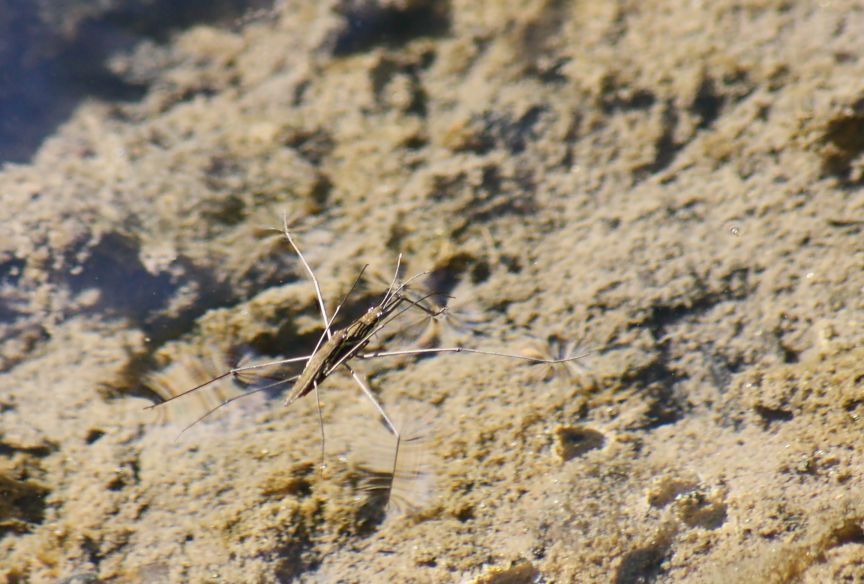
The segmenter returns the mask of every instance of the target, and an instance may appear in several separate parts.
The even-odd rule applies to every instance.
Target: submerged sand
[[[858,2],[735,2],[377,1],[345,3],[296,0],[229,26],[201,25],[109,58],[111,71],[148,89],[133,102],[84,101],[27,164],[7,165],[0,174],[0,363],[0,578],[10,582],[553,582],[864,582],[864,348],[864,60],[864,12]],[[461,345],[548,356],[593,348],[576,366],[552,368],[467,353],[358,363],[383,403],[422,423],[430,496],[408,492],[412,513],[387,515],[360,490],[359,451],[388,444],[371,408],[347,375],[333,375],[322,389],[328,468],[319,473],[320,441],[314,398],[283,408],[278,396],[257,395],[175,437],[213,398],[190,398],[186,411],[141,409],[230,365],[236,355],[298,356],[313,350],[321,328],[314,288],[276,228],[287,211],[331,309],[368,263],[368,283],[345,306],[355,316],[376,300],[402,252],[406,274],[432,270],[427,286],[450,297],[448,318],[413,336],[432,346]],[[390,347],[410,345],[407,333],[391,340]]]

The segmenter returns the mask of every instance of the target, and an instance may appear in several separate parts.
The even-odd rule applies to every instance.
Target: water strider
[[[368,359],[391,356],[464,352],[509,358],[550,365],[575,361],[587,355],[583,353],[556,359],[546,359],[502,352],[462,347],[404,349],[391,351],[363,352],[373,337],[397,317],[406,311],[415,307],[433,318],[445,313],[446,308],[434,309],[423,304],[430,296],[415,299],[408,296],[409,285],[428,273],[422,272],[401,283],[397,283],[401,262],[400,253],[394,276],[382,300],[342,329],[332,330],[332,323],[362,275],[362,271],[349,292],[329,316],[318,280],[292,236],[285,215],[282,230],[283,234],[300,259],[314,286],[324,329],[311,355],[272,361],[233,368],[201,384],[186,390],[160,403],[151,405],[148,409],[156,408],[187,395],[228,377],[238,377],[245,372],[295,363],[306,362],[299,375],[284,378],[242,394],[226,399],[184,428],[181,433],[219,409],[242,397],[293,382],[283,405],[289,406],[298,399],[314,391],[316,396],[322,440],[322,461],[324,456],[325,439],[318,387],[339,368],[344,367],[376,409],[396,440],[390,481],[385,500],[389,500],[390,489],[396,474],[403,435],[369,387],[367,382],[354,370],[350,363],[353,359]]]

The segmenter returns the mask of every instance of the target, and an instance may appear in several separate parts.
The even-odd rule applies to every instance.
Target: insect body
[[[379,323],[395,309],[397,304],[385,307],[379,306],[373,306],[362,316],[346,327],[333,332],[329,339],[315,351],[306,364],[302,372],[292,387],[284,404],[288,406],[298,399],[306,395],[315,388],[338,367],[345,363],[366,347],[371,337],[378,328]]]

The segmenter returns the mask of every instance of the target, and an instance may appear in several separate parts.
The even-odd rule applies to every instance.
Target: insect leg
[[[318,280],[290,233],[288,225],[288,216],[286,212],[283,216],[283,232],[286,238],[297,254],[311,279],[315,288],[318,301],[327,338],[331,338],[332,334],[330,328],[332,321],[328,316],[326,307]]]
[[[386,501],[389,501],[397,471],[397,466],[402,437],[399,431],[380,403],[375,397],[371,390],[358,374],[346,362],[345,367],[350,371],[352,376],[359,386],[365,395],[372,403],[375,407],[396,439],[396,443],[389,485],[387,489]]]
[[[326,469],[325,456],[326,439],[325,436],[323,416],[321,406],[319,390],[317,382],[313,382],[315,396],[319,421],[319,425],[321,437],[321,461],[320,468],[322,472]]]
[[[416,355],[442,353],[457,353],[461,352],[488,355],[518,359],[535,363],[548,364],[556,364],[574,361],[585,357],[592,352],[588,351],[579,354],[559,359],[545,359],[523,355],[514,354],[495,351],[460,347],[448,347],[446,348],[430,348],[408,349],[392,351],[381,351],[369,353],[357,353],[355,356],[362,359],[368,359],[380,357],[406,355]]]

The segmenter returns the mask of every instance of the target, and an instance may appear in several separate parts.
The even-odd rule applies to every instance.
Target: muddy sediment
[[[107,71],[144,89],[135,99],[84,98],[27,163],[6,165],[0,173],[0,366],[0,574],[9,582],[112,581],[170,582],[405,581],[823,582],[861,579],[864,562],[861,431],[864,402],[863,86],[864,12],[855,2],[596,3],[380,1],[349,3],[291,2],[230,23],[195,24],[108,54]],[[401,492],[410,513],[386,515],[364,485],[363,457],[388,445],[386,433],[348,375],[333,375],[322,388],[327,468],[321,473],[318,415],[311,397],[283,409],[277,389],[238,401],[181,434],[187,422],[242,388],[236,384],[155,412],[143,408],[240,362],[310,354],[322,329],[314,287],[278,230],[286,213],[332,311],[367,263],[366,281],[345,305],[344,319],[362,313],[386,287],[400,253],[406,274],[430,270],[426,285],[449,299],[447,319],[380,340],[386,347],[461,345],[552,357],[592,348],[591,355],[569,366],[551,368],[473,354],[359,362],[380,400],[423,434],[423,490]]]

